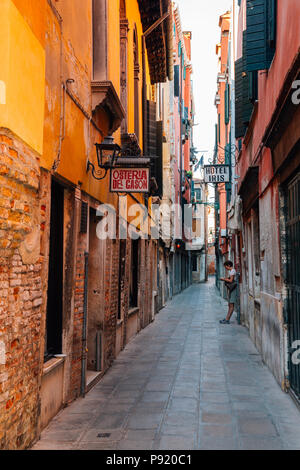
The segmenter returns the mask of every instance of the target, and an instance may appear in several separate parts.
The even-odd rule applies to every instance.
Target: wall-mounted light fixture
[[[121,148],[118,144],[114,143],[114,138],[111,136],[107,136],[101,144],[97,143],[95,144],[97,153],[97,163],[100,170],[96,169],[94,164],[87,160],[87,173],[91,167],[92,175],[95,179],[100,180],[104,179],[106,177],[108,170],[114,168],[121,153]],[[104,169],[104,175],[102,174]]]

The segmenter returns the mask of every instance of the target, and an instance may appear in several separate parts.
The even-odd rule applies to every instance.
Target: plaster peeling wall
[[[280,292],[281,288],[280,267],[280,243],[278,230],[274,230],[274,227],[278,227],[278,189],[275,182],[264,194],[260,201],[260,238],[261,260],[261,335],[262,355],[265,362],[270,368],[280,384],[284,378],[284,372],[282,364],[284,336],[283,327],[282,302]]]

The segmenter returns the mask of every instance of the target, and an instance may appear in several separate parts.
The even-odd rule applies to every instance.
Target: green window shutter
[[[193,202],[195,193],[194,190],[194,180],[192,180],[191,185],[191,199]]]
[[[244,30],[243,37],[243,74],[242,72],[243,80],[243,118],[242,116],[244,126],[248,127],[249,122],[253,111],[253,105],[249,99],[249,81],[250,79],[249,74],[251,74],[247,70],[247,37],[246,39],[247,34]]]
[[[184,67],[184,55],[183,51],[181,55],[182,61],[182,67]]]
[[[181,54],[181,41],[179,41],[178,46],[178,55],[180,58]]]
[[[196,202],[200,202],[201,200],[201,188],[197,188],[196,190],[195,188],[195,192]]]
[[[225,124],[227,125],[229,122],[229,103],[230,101],[229,96],[230,90],[228,82],[226,85],[225,92]]]
[[[243,57],[235,62],[235,132],[236,138],[240,138],[244,136],[245,132],[243,121]]]
[[[231,161],[231,157],[230,144],[226,144],[225,149],[225,165],[230,165]]]
[[[185,81],[186,77],[186,68],[184,65],[183,74],[183,78]]]
[[[180,88],[179,65],[175,65],[174,68],[174,95],[175,97],[179,97],[180,92]]]
[[[268,36],[274,34],[276,28],[275,5],[275,0],[246,0],[247,9],[246,13],[247,21],[247,27],[245,36],[246,48],[246,71],[255,71],[267,69],[269,68],[275,52],[274,43],[271,48],[269,39],[268,41]]]
[[[248,76],[249,78],[249,100],[253,103],[258,100],[258,71],[252,71],[254,72],[249,72]]]
[[[231,167],[231,146],[230,144],[226,144],[225,149],[225,164],[230,166]],[[227,183],[225,183],[225,187],[227,198],[227,203],[229,203],[231,198],[231,182]],[[231,173],[231,169],[230,170],[230,175]]]

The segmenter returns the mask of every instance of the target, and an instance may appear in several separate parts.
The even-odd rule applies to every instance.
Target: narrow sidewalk
[[[242,449],[261,450],[300,449],[300,413],[290,396],[283,392],[268,369],[263,363],[245,328],[237,324],[235,320],[229,325],[220,325],[219,321],[226,311],[226,303],[219,295],[212,280],[205,284],[194,285],[175,297],[156,317],[154,322],[133,339],[121,353],[103,379],[84,398],[80,398],[56,416],[42,434],[41,439],[32,449],[99,450],[187,450]]]

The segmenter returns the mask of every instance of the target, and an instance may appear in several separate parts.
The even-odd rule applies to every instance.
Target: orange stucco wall
[[[103,181],[97,181],[92,177],[91,172],[86,173],[86,162],[88,157],[91,162],[96,163],[96,152],[95,143],[104,139],[65,92],[64,104],[61,104],[61,78],[65,83],[68,78],[75,81],[67,86],[71,92],[89,115],[92,115],[91,102],[91,91],[93,46],[92,39],[92,1],[67,0],[54,4],[62,19],[62,27],[47,2],[46,25],[46,89],[45,112],[44,141],[44,151],[41,162],[42,166],[49,170],[56,158],[60,158],[57,174],[76,185],[80,182],[82,189],[99,201],[116,205],[119,197],[109,192],[109,173]],[[128,42],[128,62],[127,66],[128,74],[127,88],[128,92],[128,133],[134,133],[134,76],[133,33],[135,26],[138,34],[140,71],[139,78],[139,99],[140,145],[143,146],[142,138],[143,134],[142,95],[142,27],[138,4],[135,0],[126,2],[126,12],[129,23]],[[108,1],[108,28],[107,32],[108,62],[107,79],[112,82],[118,95],[120,91],[120,37],[119,14],[119,0]],[[93,117],[105,136],[109,128],[108,118],[105,112],[100,111]],[[60,146],[61,120],[64,113],[65,118],[64,137]],[[116,142],[120,144],[120,129],[114,135]],[[150,78],[147,64],[146,73],[147,83],[150,87]],[[139,200],[143,202],[143,196],[136,195]],[[128,206],[133,199],[128,197]],[[62,49],[62,62],[60,55]]]

